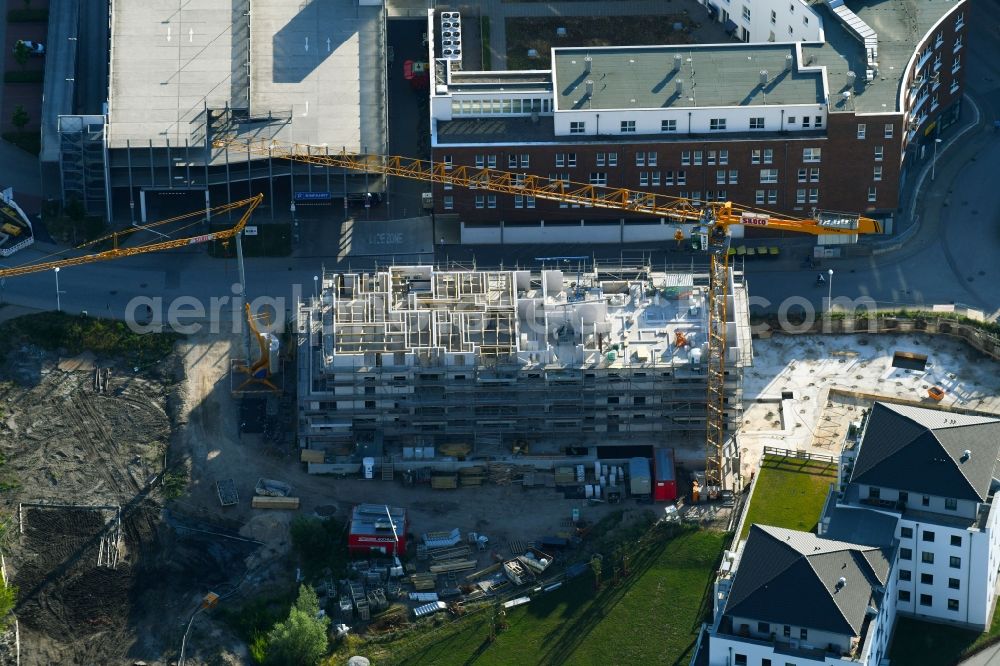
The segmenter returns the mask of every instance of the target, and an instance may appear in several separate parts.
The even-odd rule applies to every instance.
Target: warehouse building
[[[318,298],[302,304],[299,316],[299,445],[350,456],[356,449],[375,457],[397,453],[405,446],[435,448],[458,443],[469,445],[474,453],[509,454],[515,449],[564,454],[568,449],[681,441],[703,446],[706,426],[706,274],[634,268],[570,267],[546,270],[450,270],[421,266],[396,266],[380,272],[324,274]],[[733,431],[741,419],[741,372],[752,360],[747,293],[739,273],[729,283],[727,337],[727,426]]]
[[[139,222],[216,205],[262,192],[266,195],[263,219],[288,216],[293,202],[327,203],[383,187],[375,175],[348,174],[210,145],[220,135],[326,146],[331,150],[386,152],[385,10],[380,0],[344,0],[304,3],[287,0],[197,0],[176,4],[111,1],[110,6],[110,50],[105,112],[80,114],[74,104],[76,33],[68,35],[65,64],[65,91],[48,105],[42,159],[47,181],[57,179],[62,201],[80,200],[91,214]],[[106,46],[89,42],[83,51],[101,52]],[[76,22],[67,22],[67,29],[76,30]]]
[[[728,200],[804,218],[815,208],[850,211],[890,220],[900,203],[899,190],[905,171],[926,158],[942,128],[956,119],[961,106],[966,2],[887,0],[873,4],[853,1],[757,0],[740,4],[707,0],[706,17],[722,21],[743,41],[723,44],[552,49],[550,70],[465,72],[452,59],[435,57],[434,39],[429,46],[435,67],[430,109],[434,157],[447,164],[547,175],[550,179],[655,192],[707,202]],[[670,238],[675,230],[661,221],[516,195],[457,190],[436,185],[435,211],[459,216],[465,242],[641,241]],[[431,13],[427,32],[435,36],[436,19]]]

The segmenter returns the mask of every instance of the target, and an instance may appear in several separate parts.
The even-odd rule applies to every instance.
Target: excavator
[[[759,209],[744,208],[730,202],[696,202],[690,199],[640,191],[588,184],[528,174],[478,168],[397,156],[343,152],[331,154],[326,147],[220,135],[211,140],[214,149],[231,148],[242,152],[322,166],[468,188],[626,212],[655,215],[678,223],[675,240],[684,233],[679,225],[688,225],[689,235],[699,238],[699,246],[709,255],[708,323],[708,390],[705,456],[707,493],[733,489],[738,481],[738,459],[726,445],[725,417],[726,333],[731,227],[738,225],[808,234],[850,236],[883,233],[881,222],[860,215],[816,210],[810,218],[787,217]],[[249,216],[263,198],[258,196],[216,208],[220,213],[246,206],[247,210],[236,226],[221,232],[119,249],[118,234],[112,234],[113,250],[0,270],[0,278],[151,252],[216,240],[235,239],[242,273],[242,255],[240,236]],[[245,366],[251,382],[267,381],[271,350],[253,325],[260,353],[257,362]],[[177,218],[155,224],[176,222]]]

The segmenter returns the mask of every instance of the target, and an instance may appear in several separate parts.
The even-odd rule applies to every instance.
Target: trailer
[[[629,460],[629,470],[630,492],[632,496],[649,496],[652,491],[652,485],[649,459],[642,457],[634,457]]]
[[[413,611],[415,619],[431,615],[440,611],[446,610],[447,604],[441,601],[438,601],[415,607]]]
[[[653,501],[668,502],[676,500],[677,492],[675,462],[673,449],[665,448],[659,448],[654,451],[654,472],[655,484],[653,490]]]

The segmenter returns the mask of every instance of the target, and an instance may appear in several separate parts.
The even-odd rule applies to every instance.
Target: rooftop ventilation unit
[[[592,65],[593,59],[589,56],[584,57],[584,71],[589,74],[592,70]]]
[[[759,83],[762,87],[768,84],[768,77],[769,75],[767,70],[761,70],[759,73]]]
[[[786,72],[791,71],[793,66],[793,57],[790,53],[785,56],[785,68],[784,66]]]
[[[678,96],[683,95],[684,91],[684,81],[681,79],[676,79],[676,92]]]
[[[852,88],[855,84],[857,77],[856,73],[853,71],[848,71],[846,75],[846,84],[848,88]]]
[[[587,80],[585,84],[586,88],[586,95],[588,98],[593,96],[594,86],[594,80]]]
[[[846,586],[847,580],[845,577],[840,577],[837,582],[836,588],[839,590]]]
[[[673,71],[680,71],[682,65],[683,59],[680,54],[675,54],[673,58]]]

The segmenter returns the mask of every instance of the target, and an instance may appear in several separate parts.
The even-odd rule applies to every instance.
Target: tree
[[[310,586],[301,585],[297,602],[290,610],[288,618],[274,626],[268,636],[267,663],[279,666],[313,666],[326,654],[328,647],[327,627],[330,621],[328,617],[318,618],[319,606],[317,595]]]
[[[18,132],[21,132],[28,123],[30,119],[29,115],[22,105],[17,105],[13,113],[11,121]]]
[[[603,571],[603,560],[601,554],[595,554],[590,561],[590,563],[594,576],[595,589],[600,591]]]
[[[17,63],[23,68],[25,67],[30,56],[30,51],[23,41],[19,40],[15,43],[14,50],[14,56]]]
[[[13,616],[11,615],[17,599],[18,588],[0,580],[0,631],[5,630],[9,625]]]

